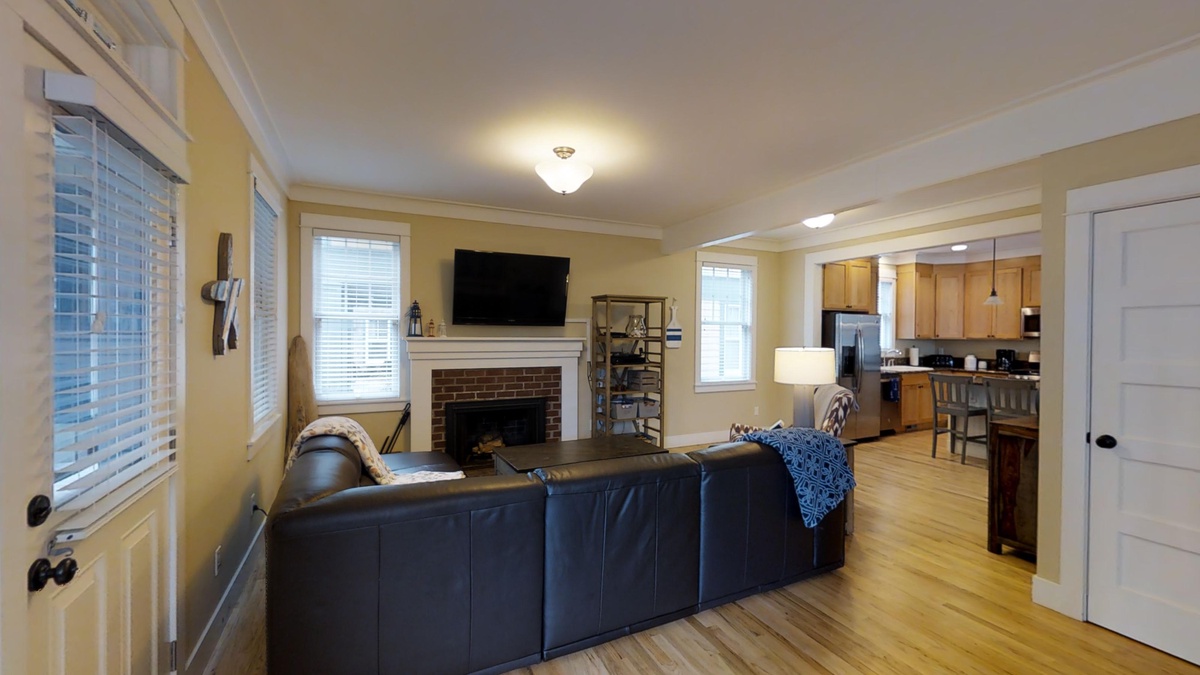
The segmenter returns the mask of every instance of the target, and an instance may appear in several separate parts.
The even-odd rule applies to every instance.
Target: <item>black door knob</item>
[[[52,505],[50,499],[45,495],[40,494],[33,497],[27,506],[27,524],[31,527],[37,527],[44,523],[52,513]]]
[[[1117,441],[1113,436],[1105,434],[1100,436],[1096,439],[1096,445],[1105,449],[1111,449],[1117,446]]]
[[[29,592],[36,592],[42,590],[52,578],[58,586],[62,586],[72,581],[78,570],[78,564],[74,559],[68,557],[60,561],[57,566],[52,567],[48,559],[40,558],[35,561],[30,568],[28,573],[27,588]]]

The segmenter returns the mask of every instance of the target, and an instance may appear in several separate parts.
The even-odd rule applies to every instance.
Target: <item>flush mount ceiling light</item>
[[[951,251],[958,252],[962,251],[967,250],[968,246],[965,244],[959,244],[951,246]]]
[[[816,229],[822,228],[832,223],[835,218],[835,214],[829,213],[804,219],[802,223],[809,228]]]
[[[593,175],[593,167],[571,158],[575,151],[572,147],[561,146],[553,149],[559,160],[547,160],[536,165],[535,171],[551,189],[564,195],[574,192]]]

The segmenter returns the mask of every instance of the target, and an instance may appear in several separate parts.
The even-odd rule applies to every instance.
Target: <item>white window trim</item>
[[[278,379],[276,408],[255,425],[253,406],[247,406],[248,424],[251,434],[247,442],[247,461],[251,461],[263,447],[277,425],[281,423],[287,398],[286,386],[287,360],[287,252],[285,199],[282,192],[255,156],[251,153],[249,161],[249,187],[250,203],[249,224],[250,260],[253,261],[255,214],[254,201],[256,193],[260,194],[277,215],[276,228],[276,290],[279,300],[277,304],[276,349]],[[248,329],[244,332],[253,340],[254,303],[251,297]],[[247,379],[248,402],[253,400],[253,376]],[[254,278],[250,279],[252,297]],[[253,345],[246,353],[253,355]],[[249,369],[253,372],[253,356]]]
[[[891,325],[892,332],[890,337],[891,349],[895,349],[897,340],[896,331],[896,315],[897,285],[898,277],[896,265],[881,263],[878,267],[879,284],[885,281],[890,281],[892,290],[891,303],[892,310],[891,315],[892,318]]]
[[[708,393],[755,390],[757,386],[756,377],[756,348],[757,344],[759,288],[757,281],[757,268],[758,260],[756,256],[710,252],[701,250],[696,252],[696,283],[695,288],[696,304],[694,332],[695,338],[694,389],[695,393]],[[702,295],[702,270],[704,263],[728,264],[749,267],[754,304],[750,334],[749,369],[750,377],[746,380],[734,382],[706,383],[701,381],[701,363]]]
[[[300,333],[309,346],[310,355],[314,353],[311,281],[313,277],[312,262],[314,232],[335,232],[365,238],[398,238],[400,243],[401,265],[400,281],[401,285],[400,305],[405,311],[411,302],[410,276],[411,248],[411,226],[407,223],[393,222],[309,213],[300,213],[300,280],[298,292],[300,303]],[[400,411],[410,400],[410,369],[406,348],[407,344],[401,334],[400,345],[401,354],[400,396],[395,399],[318,403],[318,415],[328,415]],[[406,324],[401,316],[401,328]]]

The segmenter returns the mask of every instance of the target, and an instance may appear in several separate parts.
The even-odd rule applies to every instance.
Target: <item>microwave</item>
[[[1025,338],[1040,338],[1040,307],[1023,307],[1021,311],[1022,336]]]

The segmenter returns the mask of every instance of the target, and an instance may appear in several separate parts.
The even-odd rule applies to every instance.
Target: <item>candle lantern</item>
[[[407,337],[422,337],[423,333],[422,314],[418,301],[414,300],[409,308],[408,317],[408,322]]]

